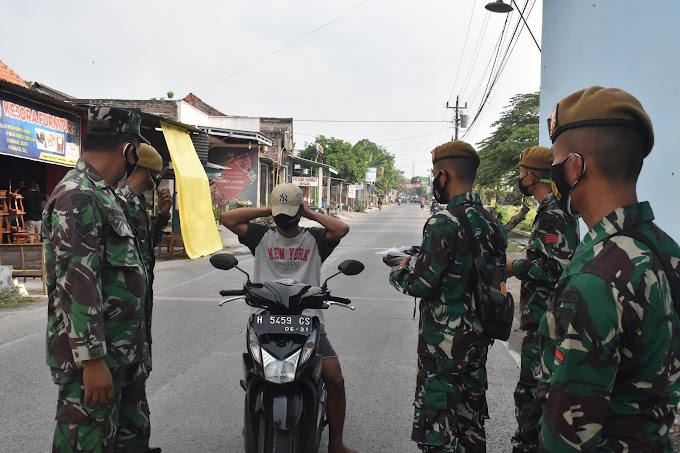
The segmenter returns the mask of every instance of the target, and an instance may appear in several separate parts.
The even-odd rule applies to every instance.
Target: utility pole
[[[459,95],[456,98],[456,103],[455,107],[450,107],[447,100],[446,107],[448,109],[454,109],[455,113],[453,121],[455,134],[452,138],[452,140],[458,140],[459,127],[467,127],[467,115],[459,115],[459,110],[467,109],[467,101],[464,107],[459,106]]]

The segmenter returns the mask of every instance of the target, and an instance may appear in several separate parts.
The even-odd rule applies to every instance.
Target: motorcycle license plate
[[[313,317],[301,315],[274,315],[264,314],[262,315],[254,315],[254,324],[260,331],[264,331],[268,333],[293,333],[304,334],[311,333],[313,329]]]

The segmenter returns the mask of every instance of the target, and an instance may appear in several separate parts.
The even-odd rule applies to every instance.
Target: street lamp
[[[496,0],[489,3],[484,7],[489,11],[497,13],[508,13],[513,10],[513,6],[504,2],[503,0]],[[516,7],[519,14],[536,45],[540,53],[541,49],[539,45],[523,15],[520,9],[517,5],[514,0],[511,0],[511,3]]]

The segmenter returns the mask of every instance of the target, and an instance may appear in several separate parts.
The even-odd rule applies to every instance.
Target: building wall
[[[680,214],[676,208],[676,194],[680,192],[680,160],[677,155],[680,145],[680,136],[676,130],[674,107],[680,104],[680,87],[676,81],[680,73],[680,60],[671,49],[680,39],[680,27],[676,24],[680,13],[680,2],[625,0],[544,0],[543,14],[540,143],[550,147],[546,121],[557,101],[575,91],[593,85],[621,88],[636,96],[640,100],[652,119],[655,131],[655,146],[649,157],[645,160],[638,186],[639,199],[651,201],[658,224],[676,240],[680,240]]]
[[[238,130],[246,131],[259,132],[260,128],[260,123],[259,118],[230,116],[211,116],[201,111],[195,107],[184,101],[179,101],[178,106],[178,121],[188,124],[199,126]]]
[[[79,99],[76,103],[81,103],[105,105],[114,105],[121,108],[138,109],[145,113],[162,115],[172,119],[177,120],[177,106],[180,101],[168,100],[133,100],[111,99]]]
[[[293,118],[260,118],[260,132],[272,139],[273,145],[269,150],[262,152],[263,156],[271,159],[275,162],[280,162],[282,168],[278,178],[280,182],[289,182],[288,175],[292,173],[292,163],[290,163],[288,158],[292,152],[294,147],[293,130]]]

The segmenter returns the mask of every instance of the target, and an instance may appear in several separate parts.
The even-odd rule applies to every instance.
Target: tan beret
[[[620,126],[637,128],[643,132],[646,138],[645,158],[653,147],[654,135],[651,121],[638,99],[625,91],[615,88],[605,88],[596,86],[578,91],[559,101],[548,120],[549,134],[553,143],[562,132],[576,128],[606,126]]]
[[[138,159],[137,165],[152,170],[158,171],[158,172],[162,171],[163,165],[162,158],[155,148],[142,142],[138,150],[139,161]]]
[[[553,155],[551,149],[544,147],[537,146],[525,149],[521,154],[520,165],[521,166],[531,170],[549,170],[553,161]]]
[[[476,162],[476,166],[479,166],[480,158],[475,149],[469,144],[463,141],[457,140],[440,145],[433,150],[432,151],[432,162],[433,164],[441,160],[459,158],[467,158],[472,159]]]

